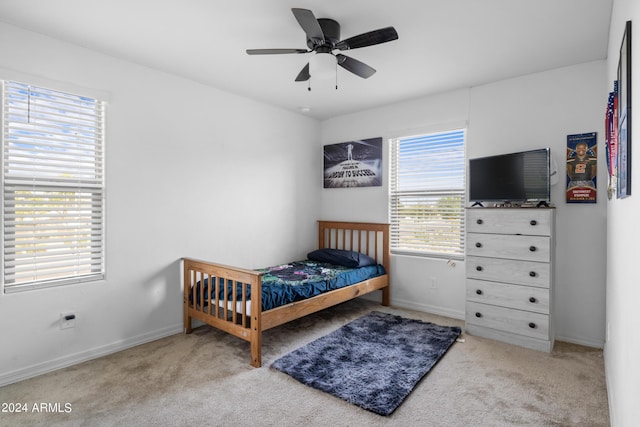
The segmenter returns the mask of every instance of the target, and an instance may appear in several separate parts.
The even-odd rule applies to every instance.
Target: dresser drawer
[[[549,290],[544,288],[538,288],[534,287],[508,284],[478,280],[468,279],[466,292],[467,296],[467,301],[471,301],[530,311],[545,314],[549,314]]]
[[[497,281],[546,288],[550,288],[551,272],[551,267],[549,263],[532,261],[527,261],[471,256],[466,257],[466,277],[480,280]]]
[[[551,236],[552,224],[552,210],[543,208],[520,208],[516,209],[504,208],[473,208],[466,211],[467,220],[466,227],[468,232],[508,234],[517,234],[547,236]]]
[[[467,323],[525,336],[548,340],[549,338],[549,316],[544,314],[478,303],[477,302],[467,301],[466,306],[466,321]]]
[[[467,238],[466,247],[467,255],[532,261],[545,262],[550,262],[550,237],[540,236],[507,235],[472,233],[467,233]]]

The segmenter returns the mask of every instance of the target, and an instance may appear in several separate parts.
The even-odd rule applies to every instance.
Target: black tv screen
[[[471,202],[550,202],[550,148],[533,150],[472,159],[469,160],[469,197]]]

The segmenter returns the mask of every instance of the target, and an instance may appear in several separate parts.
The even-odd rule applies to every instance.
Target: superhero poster
[[[566,167],[567,175],[566,180],[567,184],[566,197],[566,203],[596,203],[597,199],[597,132],[593,132],[583,134],[567,135],[567,150]]]
[[[382,137],[368,139],[357,140],[324,146],[324,188],[336,188],[382,186]]]

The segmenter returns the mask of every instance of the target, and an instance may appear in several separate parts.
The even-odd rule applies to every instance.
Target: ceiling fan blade
[[[323,44],[325,40],[323,31],[314,15],[312,11],[305,9],[295,8],[291,8],[292,11],[299,24],[302,28],[306,34],[308,38],[314,41],[314,43],[319,45]]]
[[[336,49],[345,50],[358,48],[375,45],[398,39],[398,35],[396,31],[392,26],[380,29],[361,34],[341,41],[336,44]]]
[[[340,54],[336,55],[338,65],[351,72],[363,78],[368,78],[373,75],[376,71],[375,69],[362,62],[350,57]]]
[[[309,80],[310,76],[309,71],[309,63],[307,63],[303,69],[300,72],[296,78],[295,81],[305,81]]]
[[[294,54],[306,53],[311,52],[305,49],[288,49],[246,49],[246,53],[250,55],[278,54],[289,54],[296,53]]]

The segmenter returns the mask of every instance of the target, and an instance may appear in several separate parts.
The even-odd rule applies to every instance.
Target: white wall
[[[252,268],[274,264],[303,256],[315,243],[321,166],[316,163],[319,155],[319,122],[220,91],[12,27],[0,23],[0,69],[12,76],[35,76],[54,85],[67,83],[108,93],[106,141],[107,233],[107,275],[105,281],[10,294],[0,294],[0,385],[182,330],[182,303],[179,258],[189,256]],[[76,328],[59,330],[59,312],[72,310],[77,314]]]
[[[607,92],[611,90],[613,83],[617,78],[617,70],[619,51],[626,20],[632,20],[632,109],[632,139],[633,143],[632,166],[632,195],[624,199],[614,199],[608,205],[607,250],[607,322],[609,334],[605,347],[605,364],[608,388],[612,426],[636,426],[640,417],[640,363],[640,316],[638,312],[638,301],[640,301],[640,288],[637,271],[639,258],[640,229],[638,222],[640,210],[640,131],[640,79],[640,4],[637,0],[615,0],[611,19],[607,68]],[[605,99],[606,92],[600,96]]]
[[[469,114],[469,90],[460,90],[454,92],[423,98],[326,120],[322,124],[322,144],[330,144],[372,137],[383,137],[383,183],[382,187],[323,189],[321,195],[322,218],[382,222],[389,222],[388,193],[389,138],[464,127]],[[446,259],[421,258],[391,255],[392,301],[396,305],[458,318],[464,318],[465,293],[464,286],[464,265],[460,263],[448,265]],[[427,288],[432,277],[436,277],[437,289]]]
[[[567,134],[597,131],[599,143],[603,143],[602,136],[604,107],[602,97],[605,86],[605,62],[600,61],[536,74],[459,91],[424,98],[328,120],[322,123],[322,145],[363,138],[381,136],[385,138],[437,130],[468,122],[467,158],[550,146],[562,174]],[[600,156],[598,203],[589,205],[569,205],[564,202],[563,182],[552,188],[552,201],[557,207],[557,235],[556,314],[558,339],[599,347],[603,346],[605,317],[605,252],[606,172],[604,157]],[[445,260],[392,255],[392,302],[397,305],[463,318],[465,293],[464,262],[460,261],[453,266]],[[388,182],[386,177],[382,188],[340,189],[324,189],[321,194],[323,217],[334,219],[342,217],[376,221],[388,221]],[[436,277],[437,289],[427,287],[431,277]]]

